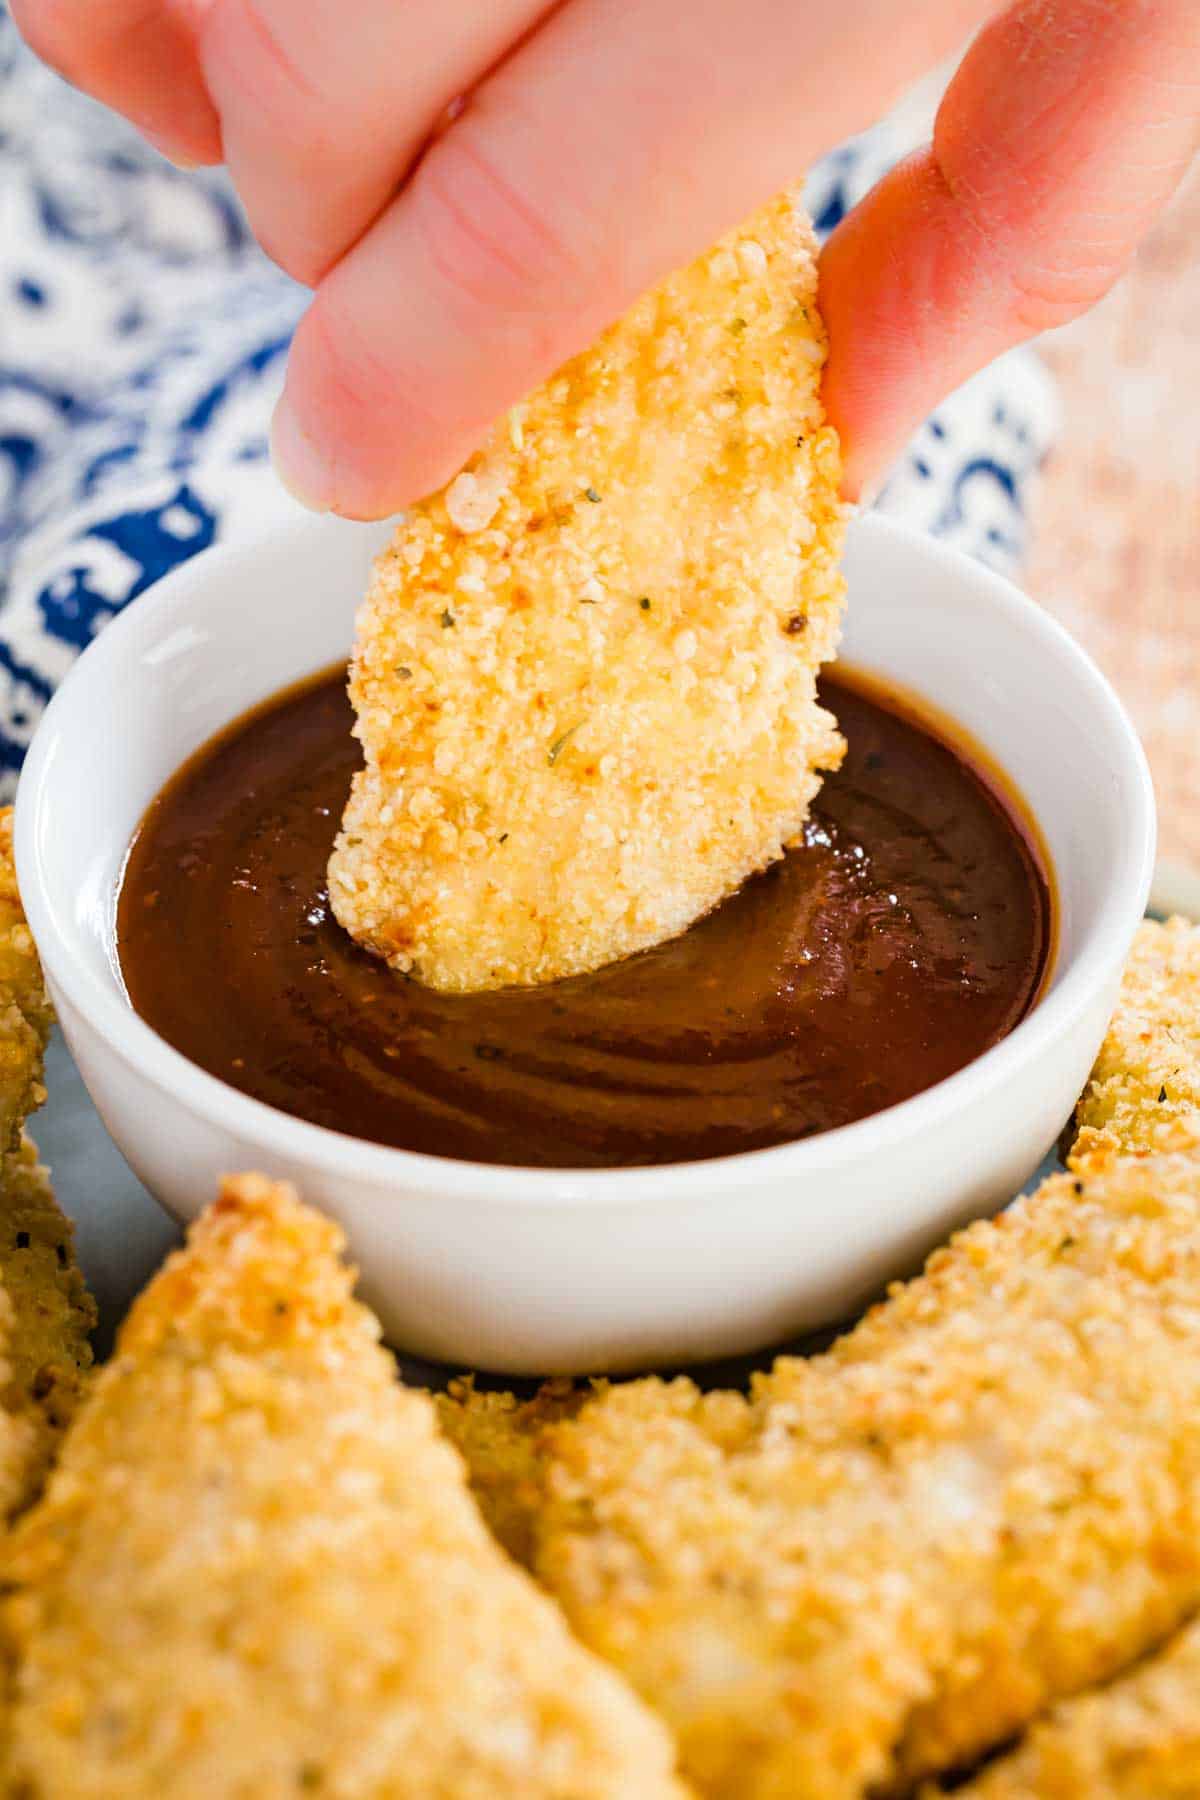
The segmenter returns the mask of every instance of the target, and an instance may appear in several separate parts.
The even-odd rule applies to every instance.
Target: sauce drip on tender
[[[238,722],[184,765],[149,809],[132,848],[118,906],[119,957],[131,1004],[171,1045],[224,1081],[284,1111],[361,1138],[439,1155],[521,1166],[618,1166],[701,1159],[793,1140],[876,1113],[953,1073],[1008,1033],[1034,1002],[1048,957],[1051,911],[1047,880],[1030,839],[988,777],[896,703],[838,677],[822,684],[850,746],[844,767],[821,790],[804,843],[677,939],[593,974],[542,987],[467,996],[437,994],[397,975],[355,945],[330,916],[325,866],[358,755],[341,669],[289,691]]]

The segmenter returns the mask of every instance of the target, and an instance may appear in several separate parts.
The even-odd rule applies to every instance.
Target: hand
[[[840,138],[870,122],[908,82],[989,17],[941,105],[932,146],[894,171],[838,229],[823,254],[823,307],[832,338],[825,397],[846,449],[848,493],[882,473],[911,430],[950,388],[1003,349],[1086,308],[1109,288],[1192,158],[1200,113],[1200,7],[1192,0],[1018,0],[1007,8],[971,0],[502,0],[12,0],[31,45],[74,82],[120,109],[177,160],[227,161],[261,243],[282,267],[317,290],[294,344],[274,437],[282,474],[308,504],[356,517],[383,516],[449,479],[502,411],[588,341],[666,271],[687,261]]]

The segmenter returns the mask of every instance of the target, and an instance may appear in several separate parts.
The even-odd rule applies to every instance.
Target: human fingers
[[[684,264],[803,168],[816,153],[874,115],[899,87],[956,42],[970,20],[991,9],[979,0],[935,0],[915,10],[901,0],[860,0],[782,7],[774,0],[693,0],[681,31],[677,0],[570,0],[477,88],[461,116],[430,148],[403,191],[324,281],[296,337],[275,433],[276,458],[289,485],[314,505],[359,517],[385,514],[445,481],[479,442],[492,420],[586,343],[664,273]]]
[[[33,52],[73,84],[125,115],[164,153],[179,161],[199,163],[221,161],[221,139],[217,116],[206,90],[197,55],[196,32],[206,0],[12,0],[13,17]]]
[[[1200,101],[1200,7],[1183,0],[1021,0],[978,37],[943,99],[931,147],[895,169],[839,226],[822,256],[822,305],[832,344],[824,397],[844,444],[847,492],[855,493],[884,472],[918,422],[956,385],[1008,347],[1085,311],[1107,291],[1181,178],[1196,148]]]
[[[274,260],[299,279],[312,286],[364,230],[396,191],[441,113],[532,26],[553,0],[349,0],[213,0],[202,31],[201,54],[208,87],[220,114],[226,159],[257,236]]]

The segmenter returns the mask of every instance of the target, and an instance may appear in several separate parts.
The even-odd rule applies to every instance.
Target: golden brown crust
[[[1195,1800],[1200,1793],[1200,1623],[1178,1633],[1167,1648],[1107,1687],[1062,1703],[1032,1729],[1016,1752],[1000,1758],[975,1780],[953,1789],[957,1800]],[[927,1790],[925,1800],[947,1791]]]
[[[1138,1155],[1179,1148],[1200,1139],[1200,927],[1176,917],[1164,924],[1146,922],[1139,928],[1124,974],[1119,1002],[1090,1081],[1076,1112],[1077,1137],[1072,1150],[1072,1162],[1096,1161],[1115,1154]]]
[[[593,1390],[564,1379],[548,1380],[532,1400],[520,1401],[511,1393],[478,1389],[471,1378],[451,1380],[447,1392],[433,1395],[440,1428],[463,1456],[469,1471],[472,1491],[486,1524],[506,1551],[526,1567],[534,1555],[533,1520],[540,1504],[544,1459],[542,1441],[547,1426],[577,1413]]]
[[[33,1499],[81,1398],[92,1359],[89,1337],[95,1323],[95,1308],[75,1261],[72,1227],[56,1205],[49,1178],[23,1128],[26,1115],[44,1100],[43,1059],[52,1019],[40,964],[18,894],[12,850],[12,808],[0,809],[0,1298],[0,1520],[6,1521]]]
[[[1200,1793],[1200,1626],[1189,1626],[1141,1665],[1135,1662],[1197,1603],[1196,1462],[1190,1429],[1200,1285],[1196,1135],[1200,1112],[1200,929],[1179,920],[1140,929],[1111,1027],[1079,1112],[1071,1169],[996,1221],[968,1231],[820,1360],[779,1362],[751,1397],[701,1395],[688,1383],[632,1383],[585,1405],[577,1423],[502,1436],[507,1409],[492,1396],[490,1432],[466,1424],[458,1436],[471,1463],[482,1435],[491,1507],[588,1639],[624,1668],[675,1724],[700,1791],[716,1794],[845,1796],[879,1780],[903,1790],[924,1770],[961,1766],[1066,1694],[1020,1746],[961,1791],[981,1800],[1180,1800]],[[706,1698],[700,1671],[726,1670],[727,1692]],[[797,1716],[812,1757],[787,1742]],[[1078,1695],[1133,1662],[1132,1673]]]
[[[24,1121],[45,1099],[43,1080],[44,1052],[53,1018],[37,953],[18,894],[12,844],[12,807],[0,808],[0,1153],[17,1147]]]
[[[9,1296],[0,1287],[0,1387],[9,1398],[0,1408],[0,1531],[32,1496],[40,1472],[44,1470],[48,1459],[46,1434],[36,1413],[22,1402],[13,1353],[15,1330],[15,1312]]]
[[[66,1442],[44,1498],[15,1529],[7,1558],[4,1626],[14,1670],[4,1790],[35,1800],[273,1800],[313,1793],[349,1800],[626,1800],[681,1799],[666,1735],[617,1678],[573,1641],[553,1606],[496,1548],[468,1498],[460,1458],[438,1435],[429,1399],[399,1387],[373,1317],[353,1299],[336,1229],[261,1176],[233,1180],[136,1305]]]
[[[1191,1156],[1117,1161],[1093,1177],[1057,1176],[994,1222],[971,1227],[822,1358],[779,1361],[750,1394],[701,1394],[690,1381],[638,1381],[610,1389],[540,1435],[541,1478],[509,1493],[526,1501],[533,1565],[584,1640],[612,1661],[677,1731],[685,1770],[706,1795],[841,1800],[963,1764],[1014,1733],[1057,1697],[1109,1677],[1143,1653],[1200,1602],[1200,1446],[1193,1428],[1200,1401],[1200,1166]]]
[[[96,1308],[75,1259],[73,1228],[55,1201],[48,1170],[40,1164],[35,1147],[27,1137],[0,1161],[0,1288],[6,1299],[5,1369],[2,1390],[4,1412],[23,1449],[0,1475],[0,1515],[10,1517],[38,1493],[62,1436],[77,1411],[87,1387],[93,1358],[90,1338],[96,1324]]]
[[[964,1800],[1193,1800],[1200,1792],[1200,1626],[1193,1623],[1127,1675],[1102,1688],[1061,1703],[1030,1730],[1021,1746],[956,1793]],[[1076,1117],[1078,1132],[1068,1160],[1079,1173],[1103,1169],[1117,1157],[1150,1157],[1165,1150],[1194,1149],[1200,1134],[1200,929],[1184,919],[1140,926],[1124,975],[1119,1003]]]
[[[816,670],[834,651],[841,612],[839,455],[818,394],[826,338],[817,314],[815,242],[793,194],[784,194],[692,267],[670,277],[525,402],[446,490],[411,510],[378,564],[360,619],[351,687],[365,757],[330,865],[330,900],[341,923],[366,946],[435,987],[466,989],[536,982],[592,968],[679,932],[795,839],[820,776],[843,752],[832,719],[815,704]]]

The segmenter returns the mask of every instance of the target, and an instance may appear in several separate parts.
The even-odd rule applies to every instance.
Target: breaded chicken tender
[[[553,1604],[494,1545],[469,1498],[460,1457],[439,1437],[430,1400],[399,1386],[373,1316],[353,1300],[338,1230],[263,1177],[233,1179],[134,1307],[67,1440],[42,1502],[19,1523],[5,1558],[4,1628],[12,1672],[2,1791],[39,1800],[261,1800],[316,1794],[335,1800],[648,1800],[680,1795],[668,1735],[617,1678],[573,1640]]]
[[[1165,924],[1146,922],[1139,928],[1123,979],[1119,1002],[1091,1079],[1075,1115],[1078,1134],[1072,1150],[1072,1161],[1082,1164],[1114,1154],[1147,1154],[1200,1140],[1200,927],[1177,917]]]
[[[1022,1746],[997,1760],[975,1780],[952,1789],[957,1800],[1196,1800],[1200,1793],[1200,1624],[1194,1624],[1177,1634],[1167,1648],[1107,1687],[1063,1703],[1032,1728]],[[928,1790],[925,1800],[948,1791]]]
[[[818,396],[826,338],[816,310],[816,246],[795,194],[784,194],[688,269],[670,277],[514,411],[446,490],[411,509],[377,566],[361,612],[350,686],[364,755],[329,867],[333,913],[361,944],[433,987],[465,991],[531,983],[589,970],[677,934],[796,840],[822,772],[837,766],[845,746],[816,698],[816,673],[835,651],[842,603],[839,453]]]
[[[75,1259],[72,1227],[56,1203],[47,1170],[39,1162],[35,1146],[27,1137],[0,1160],[0,1403],[0,1519],[8,1519],[34,1497],[85,1392],[93,1359],[90,1337],[96,1325],[96,1308]]]
[[[617,1666],[678,1734],[684,1769],[701,1793],[727,1800],[834,1800],[907,1790],[922,1777],[968,1765],[1060,1698],[1115,1675],[1173,1630],[1200,1601],[1200,1161],[1179,1155],[1115,1160],[1094,1176],[1058,1175],[993,1222],[972,1226],[821,1358],[780,1360],[749,1394],[701,1393],[689,1379],[634,1381],[589,1398],[576,1416],[540,1428],[505,1505],[524,1504],[531,1564],[583,1640]],[[500,1458],[491,1446],[493,1506]]]
[[[78,1406],[92,1358],[89,1339],[97,1315],[75,1260],[72,1228],[56,1204],[48,1176],[23,1128],[26,1115],[44,1100],[44,1052],[52,1020],[40,964],[18,894],[12,850],[12,809],[0,809],[0,1523],[6,1522],[37,1494],[62,1433]]]
[[[510,1393],[477,1389],[471,1379],[451,1380],[447,1392],[432,1395],[442,1431],[461,1453],[469,1470],[471,1487],[481,1513],[492,1534],[513,1557],[528,1566],[535,1551],[535,1517],[540,1504],[542,1472],[541,1435],[547,1425],[579,1412],[590,1390],[567,1379],[548,1380],[531,1400],[521,1401]]]
[[[18,1147],[24,1121],[44,1100],[43,1057],[53,1018],[37,953],[18,893],[12,846],[12,807],[0,808],[0,1154]]]

